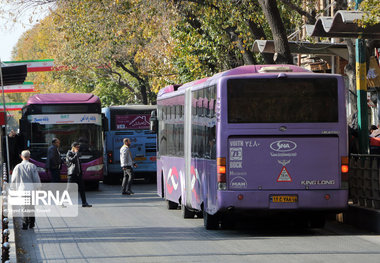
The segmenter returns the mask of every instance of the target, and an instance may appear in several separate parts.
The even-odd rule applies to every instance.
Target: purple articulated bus
[[[20,131],[24,138],[26,147],[31,151],[32,162],[37,165],[41,180],[47,182],[51,180],[50,174],[45,172],[45,166],[48,148],[51,144],[52,139],[56,137],[60,139],[61,143],[60,152],[63,159],[65,158],[67,152],[71,147],[72,142],[76,141],[80,143],[80,148],[83,177],[87,185],[90,184],[95,187],[98,187],[99,181],[103,179],[103,145],[101,104],[100,99],[96,96],[91,94],[69,93],[62,93],[60,94],[38,94],[30,97],[22,110],[22,117],[20,120]],[[64,164],[61,171],[61,181],[67,180],[67,169]]]
[[[153,126],[157,125],[158,138],[157,171],[157,186],[158,194],[167,200],[169,209],[176,209],[180,204],[183,217],[203,216],[205,229],[215,229],[228,223],[229,214],[238,214],[242,212],[284,213],[295,215],[309,226],[316,227],[323,226],[326,214],[342,211],[347,207],[348,195],[348,155],[344,81],[341,76],[332,74],[317,74],[293,65],[252,65],[240,67],[217,74],[211,77],[185,84],[168,86],[159,91],[157,102],[157,122],[152,121]]]

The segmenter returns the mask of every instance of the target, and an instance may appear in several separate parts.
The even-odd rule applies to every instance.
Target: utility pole
[[[5,141],[5,145],[0,144],[3,148],[2,150],[5,148],[7,160],[3,160],[3,162],[5,161],[7,162],[8,174],[10,174],[10,166],[9,147],[7,131],[7,119],[6,108],[4,90],[4,86],[2,68],[2,62],[0,58],[0,81],[2,96],[3,103],[4,119],[4,131]],[[2,135],[0,138],[1,141],[2,139]],[[1,135],[1,131],[0,130],[0,135]]]
[[[367,94],[366,69],[366,55],[365,40],[360,38],[356,39],[356,40],[355,54],[356,52],[356,83],[357,97],[358,119],[358,124],[359,146],[359,150],[361,154],[369,154],[369,144],[368,117]],[[355,0],[355,10],[357,10],[362,0]]]

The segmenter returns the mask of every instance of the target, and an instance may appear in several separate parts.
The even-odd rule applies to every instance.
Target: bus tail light
[[[226,178],[226,158],[217,158],[217,176],[218,190],[225,190],[227,189]]]
[[[349,158],[347,156],[343,156],[342,158],[341,156],[341,188],[344,189],[348,189],[348,181],[349,163]]]
[[[113,153],[111,152],[107,152],[107,155],[108,163],[111,164],[113,163]]]

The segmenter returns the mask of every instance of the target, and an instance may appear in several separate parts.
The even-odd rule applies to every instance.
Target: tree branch
[[[234,27],[229,27],[224,30],[230,35],[231,42],[236,42],[237,44],[238,49],[239,49],[243,56],[243,61],[244,59],[245,64],[250,65],[256,64],[256,61],[251,51],[245,48],[245,44],[243,42],[241,38],[239,38],[237,33],[236,32],[236,26]]]
[[[287,5],[290,9],[294,10],[300,14],[301,15],[306,17],[307,19],[307,24],[315,24],[316,20],[315,15],[315,10],[311,10],[313,11],[310,13],[307,12],[298,6],[294,4],[291,0],[280,0],[283,4]]]

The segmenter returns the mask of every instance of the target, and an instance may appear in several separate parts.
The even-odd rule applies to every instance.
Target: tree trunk
[[[239,38],[236,32],[236,27],[229,27],[225,29],[228,34],[229,34],[231,42],[236,42],[239,50],[242,54],[245,66],[246,65],[253,65],[257,63],[253,54],[250,50],[246,48],[241,38]]]
[[[275,64],[293,64],[293,59],[291,54],[284,26],[278,9],[276,0],[258,0],[261,7],[271,29],[273,37],[275,48]]]
[[[248,25],[255,38],[260,40],[263,39],[267,39],[266,35],[262,27],[259,25],[250,20],[248,21]],[[261,53],[261,55],[263,58],[266,64],[274,64],[273,55],[269,53]]]
[[[356,112],[357,110],[357,104],[356,83],[356,75],[355,68],[356,70],[355,63],[356,65],[355,56],[355,47],[352,39],[345,39],[346,45],[347,43],[348,53],[348,64],[345,66],[344,71],[348,78],[349,88],[348,86],[349,98],[350,98],[349,105],[347,105],[351,107],[351,112]]]

